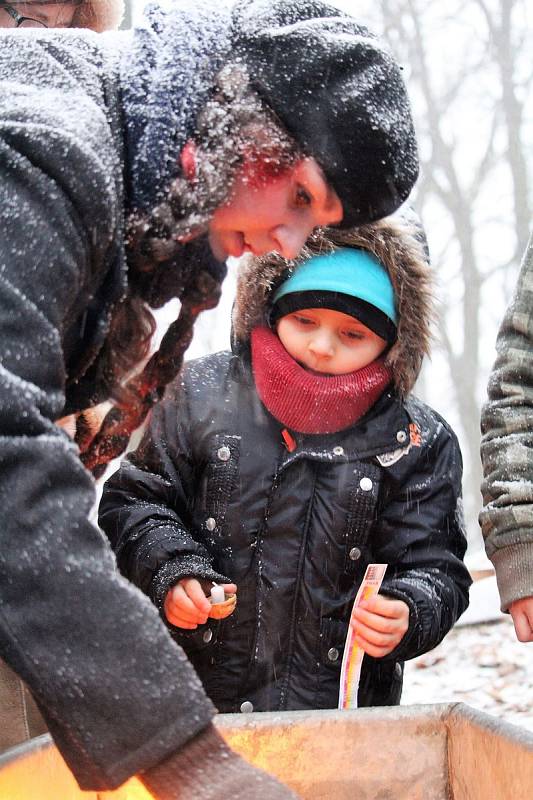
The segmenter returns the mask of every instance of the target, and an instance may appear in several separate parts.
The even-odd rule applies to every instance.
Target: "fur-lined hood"
[[[124,0],[85,0],[75,11],[71,27],[76,28],[85,28],[90,29],[99,33],[101,32],[118,29],[123,18],[124,12]]]
[[[340,247],[354,247],[364,249],[375,255],[388,272],[395,291],[398,316],[397,340],[387,354],[386,361],[392,372],[394,385],[400,396],[404,397],[410,393],[418,376],[424,356],[429,353],[431,330],[434,313],[431,275],[424,243],[421,239],[421,229],[397,215],[353,230],[329,229],[311,237],[298,259],[289,262],[274,254],[259,258],[250,257],[242,265],[238,276],[236,296],[233,312],[233,339],[236,347],[248,345],[251,330],[258,325],[267,325],[271,298],[275,289],[287,276],[287,271],[313,255],[330,251]]]

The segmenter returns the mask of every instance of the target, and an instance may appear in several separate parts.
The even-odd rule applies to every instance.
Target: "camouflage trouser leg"
[[[0,657],[0,752],[26,741],[31,738],[47,732],[47,727],[27,687],[20,679],[7,665]]]

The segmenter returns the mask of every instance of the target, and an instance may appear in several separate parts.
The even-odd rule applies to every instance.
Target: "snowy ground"
[[[473,598],[470,619],[486,617],[490,620],[455,627],[436,649],[406,664],[402,704],[449,702],[460,701],[512,723],[533,730],[533,643],[524,644],[517,642],[511,618],[497,611],[495,584],[492,578],[475,583],[472,590]]]

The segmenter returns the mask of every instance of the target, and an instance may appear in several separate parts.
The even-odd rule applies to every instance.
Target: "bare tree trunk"
[[[124,16],[120,28],[122,30],[126,30],[132,27],[132,6],[133,0],[124,0]]]
[[[513,0],[501,0],[499,25],[488,12],[485,3],[481,0],[480,5],[485,14],[494,49],[495,57],[501,80],[502,111],[504,115],[508,146],[506,154],[512,177],[514,212],[517,241],[514,260],[519,261],[528,241],[531,221],[528,185],[528,171],[521,137],[523,118],[522,107],[516,96],[516,55],[513,40],[512,15],[517,3]]]

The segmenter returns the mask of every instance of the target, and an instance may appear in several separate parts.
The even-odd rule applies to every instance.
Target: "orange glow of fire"
[[[119,789],[109,792],[99,792],[98,795],[99,800],[154,800],[153,796],[135,777],[122,785]]]

